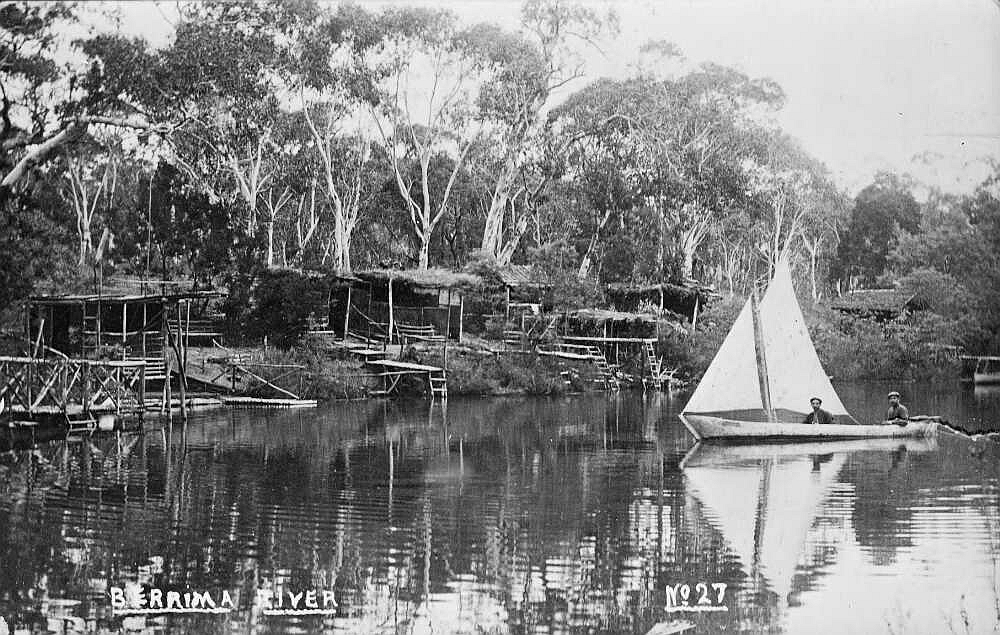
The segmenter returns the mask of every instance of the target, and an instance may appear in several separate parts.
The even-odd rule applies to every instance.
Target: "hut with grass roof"
[[[357,272],[335,288],[334,314],[332,320],[343,321],[345,334],[364,340],[406,343],[413,340],[461,339],[464,329],[463,323],[465,294],[481,283],[477,275],[435,268],[402,270],[382,269]]]

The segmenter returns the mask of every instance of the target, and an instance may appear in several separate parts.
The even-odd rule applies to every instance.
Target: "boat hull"
[[[893,424],[865,425],[837,424],[821,424],[751,422],[728,419],[706,415],[688,414],[680,414],[680,418],[689,431],[699,440],[717,439],[722,440],[777,441],[809,440],[813,441],[849,439],[900,438],[932,437],[937,434],[938,425],[937,421],[910,421],[904,426]]]

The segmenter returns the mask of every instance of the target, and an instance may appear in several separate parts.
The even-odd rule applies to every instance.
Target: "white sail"
[[[754,343],[753,322],[749,300],[743,308],[684,409],[684,413],[711,412],[758,409],[763,408],[760,391]]]
[[[777,264],[774,277],[759,305],[759,316],[766,360],[772,407],[804,414],[810,410],[809,400],[815,396],[822,399],[824,409],[834,415],[848,415],[819,361],[794,292],[789,264],[785,258]],[[751,304],[748,300],[683,411],[687,413],[700,413],[763,409],[756,359]]]
[[[796,298],[792,282],[790,267],[786,259],[781,259],[776,268],[774,277],[760,304],[760,312],[772,404],[775,409],[786,409],[798,412],[809,412],[809,400],[815,396],[822,399],[822,407],[833,415],[844,415],[848,414],[822,366],[807,330],[804,318]]]

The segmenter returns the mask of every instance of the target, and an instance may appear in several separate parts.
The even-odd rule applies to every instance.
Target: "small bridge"
[[[0,356],[0,418],[8,418],[12,421],[41,419],[55,417],[64,420],[93,420],[96,416],[112,414],[119,418],[134,415],[141,417],[144,405],[146,363],[142,361],[104,361],[61,358],[44,358]]]

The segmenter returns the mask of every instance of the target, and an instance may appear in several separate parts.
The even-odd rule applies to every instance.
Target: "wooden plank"
[[[426,365],[392,360],[369,360],[367,363],[371,365],[415,371],[421,371],[425,372],[436,371],[442,371],[440,367]]]
[[[220,398],[223,403],[228,406],[259,407],[290,408],[309,408],[316,407],[318,403],[316,400],[290,399],[246,397],[228,396],[224,396]]]

